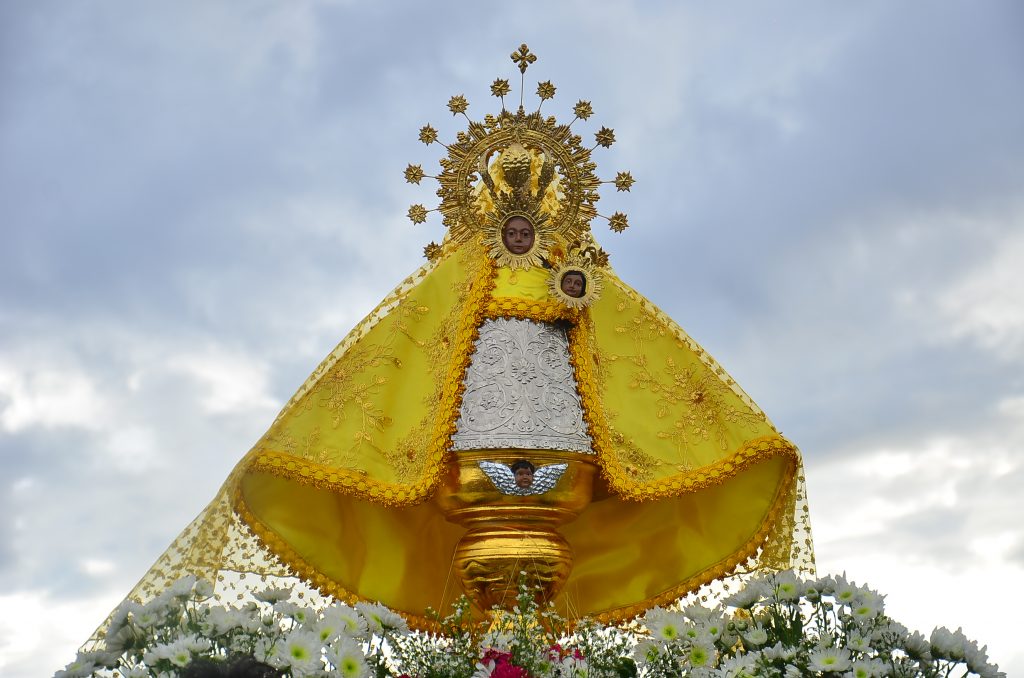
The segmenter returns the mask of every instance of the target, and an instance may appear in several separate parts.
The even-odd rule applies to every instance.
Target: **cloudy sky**
[[[582,97],[597,111],[587,125],[614,127],[618,143],[596,155],[602,177],[628,168],[638,180],[630,194],[607,195],[602,212],[626,211],[633,226],[621,236],[597,229],[619,274],[667,311],[720,361],[805,454],[819,568],[882,589],[892,615],[915,629],[962,625],[1010,675],[1024,672],[1015,606],[1004,597],[1024,576],[1024,366],[1024,42],[1024,8],[1016,2],[702,3],[523,2],[477,6],[418,2],[7,2],[0,5],[0,582],[0,674],[17,677],[46,675],[63,664],[217,487],[315,365],[390,288],[422,261],[422,246],[443,233],[439,221],[413,227],[403,215],[411,202],[431,202],[432,188],[405,185],[401,172],[408,162],[434,165],[440,150],[417,142],[417,129],[429,121],[450,139],[458,128],[444,105],[450,95],[465,94],[477,119],[497,107],[487,88],[494,78],[515,76],[508,54],[525,40],[539,57],[526,82],[551,79],[559,93],[544,109],[561,117]]]

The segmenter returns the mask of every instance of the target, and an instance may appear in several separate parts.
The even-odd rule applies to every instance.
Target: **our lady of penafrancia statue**
[[[602,184],[628,191],[634,180],[627,171],[601,182],[591,151],[614,142],[613,130],[601,128],[589,148],[573,128],[593,115],[590,102],[580,101],[568,126],[540,112],[504,108],[510,84],[499,78],[490,88],[503,107],[479,121],[469,120],[465,97],[451,97],[449,109],[469,123],[447,147],[436,178],[445,238],[426,247],[427,263],[404,280],[321,362],[236,467],[208,507],[187,527],[129,595],[139,600],[152,598],[178,577],[189,573],[213,582],[218,596],[234,599],[267,582],[298,586],[314,597],[379,601],[421,626],[426,608],[444,609],[464,592],[475,602],[477,616],[513,597],[521,572],[567,617],[619,622],[720,579],[754,570],[814,567],[799,454],[713,358],[666,315],[616,276],[591,231]],[[523,76],[534,58],[525,45],[513,56]],[[417,184],[427,175],[420,166],[409,165],[404,178]],[[541,104],[554,96],[555,86],[545,81],[536,88]],[[416,224],[427,219],[428,209],[414,204],[408,215]],[[605,218],[616,233],[627,227],[625,214]],[[429,124],[420,130],[420,141],[432,145],[438,134]]]

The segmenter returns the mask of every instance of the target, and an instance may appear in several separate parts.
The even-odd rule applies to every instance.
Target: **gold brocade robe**
[[[405,281],[322,362],[228,479],[218,496],[264,551],[263,563],[276,561],[320,591],[341,598],[379,600],[417,623],[427,608],[444,609],[462,593],[451,571],[453,550],[464,529],[445,521],[432,497],[449,464],[465,373],[480,324],[489,316],[570,322],[569,347],[585,418],[601,474],[591,505],[561,530],[574,552],[575,566],[555,605],[568,617],[592,616],[604,621],[621,620],[676,598],[739,569],[778,568],[811,563],[810,541],[800,542],[793,533],[803,517],[800,455],[711,357],[663,313],[608,271],[602,296],[584,311],[571,311],[551,298],[543,268],[515,272],[496,266],[476,245],[453,246]],[[191,527],[191,541],[205,546],[176,550],[177,567],[208,577],[249,567],[217,531],[223,523],[201,517]]]

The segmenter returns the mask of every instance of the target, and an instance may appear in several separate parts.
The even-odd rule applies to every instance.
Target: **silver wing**
[[[535,472],[533,482],[528,488],[521,488],[516,485],[514,474],[509,466],[503,463],[488,461],[478,461],[478,465],[501,493],[508,495],[525,496],[542,494],[553,488],[568,466],[567,462],[538,467]]]
[[[489,461],[478,461],[478,465],[481,469],[489,478],[497,489],[504,494],[517,495],[525,494],[522,490],[516,486],[514,474],[508,465],[501,463]]]
[[[534,474],[534,479],[532,485],[528,488],[529,494],[542,494],[555,487],[557,482],[568,466],[566,462],[538,467]]]

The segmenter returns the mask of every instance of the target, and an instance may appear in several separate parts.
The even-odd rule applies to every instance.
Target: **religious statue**
[[[421,626],[426,608],[442,609],[466,592],[482,617],[492,605],[510,604],[521,574],[565,615],[618,622],[739,572],[813,566],[799,453],[706,351],[654,305],[618,278],[590,229],[599,216],[619,233],[629,225],[624,213],[602,218],[596,208],[602,183],[627,192],[634,180],[627,171],[606,182],[598,179],[591,151],[614,143],[614,131],[601,127],[590,149],[571,126],[592,117],[591,103],[579,100],[568,126],[532,110],[504,108],[509,82],[498,78],[490,89],[503,103],[499,112],[471,121],[465,97],[453,96],[447,106],[468,121],[440,161],[439,210],[447,235],[424,249],[428,262],[403,282],[323,360],[229,477],[215,499],[172,545],[131,594],[146,599],[182,573],[206,577],[225,593],[243,592],[250,581],[297,581],[326,597],[380,601]],[[534,57],[525,45],[513,55],[523,77]],[[419,165],[409,165],[404,177],[417,184],[427,175]],[[554,96],[555,86],[543,81],[536,90],[542,104]],[[426,222],[428,209],[416,204],[408,212],[413,223]],[[439,137],[429,124],[418,135],[429,146]]]

